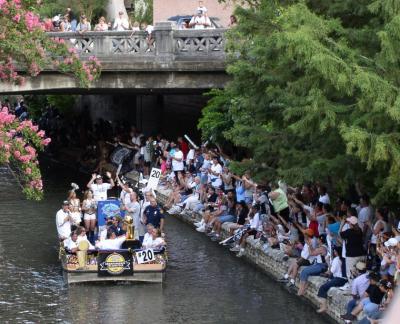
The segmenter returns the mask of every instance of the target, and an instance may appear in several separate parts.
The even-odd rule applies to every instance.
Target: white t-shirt
[[[332,261],[330,272],[332,273],[333,277],[343,277],[342,274],[342,263],[339,256],[336,256]]]
[[[363,228],[365,223],[371,220],[372,220],[373,214],[373,210],[371,206],[365,206],[367,207],[363,207],[358,210],[358,220],[361,228]]]
[[[190,160],[194,160],[195,151],[194,149],[190,149],[187,155],[186,160],[188,163]]]
[[[172,161],[172,167],[173,171],[182,171],[184,170],[183,153],[183,152],[179,150],[180,151],[175,151],[174,156],[172,157],[181,159],[181,161],[178,161],[174,159]]]
[[[258,231],[262,228],[260,228],[260,224],[259,213],[256,213],[253,218],[250,219],[250,228]]]
[[[68,239],[64,241],[64,247],[71,251],[73,249],[78,247],[78,242],[79,244],[78,240],[74,242],[71,238],[70,236]]]
[[[343,240],[342,247],[342,258],[346,258],[346,245],[345,240]],[[350,225],[347,223],[345,223],[342,228],[341,232],[343,232],[350,228]]]
[[[65,212],[61,209],[57,212],[56,217],[56,221],[57,229],[59,237],[64,236],[62,237],[68,238],[70,237],[71,231],[71,224],[69,220],[66,222],[64,222],[64,219],[68,216],[68,212]]]
[[[162,246],[166,243],[164,241],[161,237],[157,237],[155,240],[150,234],[149,236],[146,241],[146,243],[144,240],[142,246],[145,248],[157,248]]]
[[[206,27],[206,26],[203,25],[207,23],[208,25],[207,27],[209,26],[211,26],[210,19],[207,17],[203,15],[204,16],[199,16],[195,15],[197,16],[193,16],[190,22],[190,24],[196,24],[192,27],[195,29],[205,29]]]
[[[211,185],[216,188],[216,187],[220,187],[222,185],[222,181],[220,177],[219,176],[222,172],[222,167],[219,163],[217,164],[212,164],[211,167],[211,171],[218,174],[219,175],[215,175],[210,173],[210,177]]]
[[[102,241],[100,241],[97,245],[98,248],[104,250],[116,250],[120,249],[122,244],[126,239],[125,235],[114,239],[106,239]]]
[[[107,183],[98,184],[94,183],[95,184],[92,184],[90,188],[93,192],[93,194],[95,201],[107,200],[107,191],[111,188],[111,184]]]
[[[128,30],[129,28],[129,23],[127,19],[125,18],[118,18],[120,17],[116,18],[113,26],[113,30],[120,31]]]
[[[324,204],[330,204],[330,199],[328,194],[327,193],[324,195],[319,197],[319,202],[323,203]]]

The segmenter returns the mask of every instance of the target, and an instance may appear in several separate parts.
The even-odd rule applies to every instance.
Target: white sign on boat
[[[155,257],[153,249],[147,249],[137,252],[136,251],[136,255],[137,263],[140,264],[146,263],[154,261]]]

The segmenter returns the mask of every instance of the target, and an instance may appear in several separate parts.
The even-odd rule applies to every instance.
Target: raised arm
[[[87,184],[87,188],[91,189],[91,184],[92,186],[93,182],[95,179],[97,175],[95,172],[93,175],[92,173],[92,178],[90,180]]]

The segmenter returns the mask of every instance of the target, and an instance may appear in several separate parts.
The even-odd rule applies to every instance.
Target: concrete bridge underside
[[[68,94],[102,94],[109,93],[111,94],[120,93],[201,93],[208,89],[215,88],[223,88],[229,79],[229,77],[224,71],[212,72],[199,71],[195,72],[160,71],[146,72],[142,71],[116,72],[103,71],[100,79],[92,84],[89,88],[82,87],[72,76],[51,72],[45,72],[34,78],[29,78],[23,86],[18,86],[4,83],[0,86],[2,94],[49,94],[53,93]]]

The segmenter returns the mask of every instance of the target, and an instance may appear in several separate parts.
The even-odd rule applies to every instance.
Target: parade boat
[[[147,249],[130,249],[110,250],[86,251],[86,255],[81,255],[85,250],[85,246],[79,246],[79,251],[75,254],[71,253],[67,253],[63,246],[60,249],[60,257],[64,273],[64,278],[68,284],[95,282],[147,282],[160,283],[164,280],[167,263],[166,252],[161,250]]]
[[[126,240],[120,249],[114,250],[89,249],[90,243],[86,240],[80,241],[77,248],[77,252],[73,253],[65,248],[63,244],[60,245],[59,257],[62,264],[65,279],[68,284],[96,282],[138,282],[161,283],[164,281],[168,258],[166,248],[158,249],[143,249],[140,242],[133,239],[134,235],[134,229],[132,219],[125,217],[125,224],[127,229]],[[99,202],[97,210],[98,229],[106,225],[104,222],[105,216],[109,217],[117,215],[120,211],[120,202],[117,200],[108,200]]]

